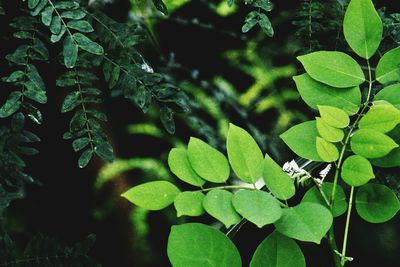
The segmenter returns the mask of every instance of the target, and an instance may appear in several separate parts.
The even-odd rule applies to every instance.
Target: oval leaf
[[[364,129],[372,129],[384,133],[386,133],[394,129],[400,122],[400,111],[391,104],[385,101],[375,101],[374,104],[368,112],[363,116],[359,122],[359,128]]]
[[[371,223],[380,223],[388,221],[396,215],[400,208],[400,204],[398,199],[394,193],[387,187],[383,185],[371,183],[363,186],[357,191],[355,199],[357,213],[365,220]]]
[[[224,155],[220,152],[203,141],[197,138],[191,137],[188,146],[188,156],[190,164],[197,174],[204,179],[208,181],[217,183],[221,183],[225,182],[228,178],[230,173],[230,169],[228,161]]]
[[[227,150],[229,161],[235,173],[239,178],[248,183],[254,183],[262,177],[263,167],[263,155],[257,143],[248,132],[241,128],[233,124],[230,124],[227,137]]]
[[[305,267],[306,265],[304,256],[300,248],[295,241],[283,235],[276,231],[275,231],[262,241],[262,242],[257,248],[251,260],[250,267]]]
[[[360,186],[365,184],[369,182],[369,180],[375,178],[371,164],[368,160],[361,156],[357,155],[354,155],[349,157],[344,161],[341,172],[342,179],[351,186]]]
[[[240,255],[236,247],[228,237],[219,231],[207,225],[196,223],[189,223],[176,226],[172,226],[168,240],[167,255],[173,267],[203,267],[207,266],[230,267],[241,267],[242,265]]]
[[[171,171],[180,179],[185,182],[195,186],[200,186],[204,185],[205,181],[199,176],[197,174],[193,169],[190,164],[187,154],[186,150],[182,148],[175,148],[170,151],[168,158],[168,164]]]
[[[193,216],[198,216],[203,215],[205,211],[202,204],[205,196],[203,193],[199,192],[192,192],[186,191],[188,192],[182,192],[178,194],[174,200],[174,206],[177,212],[177,217],[184,216],[182,215]]]
[[[207,213],[223,223],[227,229],[232,225],[237,223],[242,219],[237,213],[234,208],[232,204],[232,193],[224,190],[214,189],[208,192],[203,202],[203,206]]]
[[[281,233],[289,237],[302,241],[313,242],[319,244],[322,239],[331,227],[333,219],[331,212],[323,206],[315,203],[305,202],[293,207],[283,209],[282,217],[274,224],[277,230]]]
[[[316,125],[318,132],[323,139],[330,142],[339,142],[343,140],[344,136],[344,131],[341,129],[333,127],[328,124],[323,120],[319,117],[316,117]]]
[[[384,88],[375,95],[374,100],[382,100],[386,101],[390,103],[398,109],[400,109],[400,84],[395,84]],[[400,58],[399,61],[400,63]]]
[[[357,113],[361,104],[361,92],[358,86],[338,89],[324,84],[317,81],[313,79],[307,74],[302,74],[302,75],[293,77],[296,84],[298,90],[302,98],[307,105],[314,109],[318,109],[317,106],[322,105],[333,106],[341,109],[347,112],[347,114],[352,115]]]
[[[376,80],[383,84],[389,83],[392,82],[399,82],[400,80],[400,69],[399,65],[400,59],[400,47],[391,50],[384,54],[383,56],[378,63],[375,74],[376,76]]]
[[[322,138],[318,137],[317,136],[316,143],[317,151],[320,157],[326,162],[333,162],[339,159],[339,152],[337,148],[334,144],[329,142]]]
[[[312,121],[308,121],[294,126],[282,134],[280,136],[283,141],[288,145],[291,150],[301,157],[311,160],[316,161],[323,161],[318,154],[316,147],[316,143],[315,141],[318,134],[316,126],[316,121],[314,120]]]
[[[302,56],[297,57],[304,67],[307,73],[314,79],[325,84],[335,87],[342,88],[358,86],[365,81],[365,77],[363,71],[356,61],[346,54],[341,52],[329,51],[318,51],[320,52],[315,52]]]
[[[318,107],[321,117],[322,121],[323,120],[329,125],[333,127],[340,128],[344,128],[348,126],[350,122],[350,119],[346,112],[338,108],[330,106],[326,106],[320,105]]]
[[[173,203],[175,198],[180,192],[180,191],[176,186],[171,183],[167,181],[155,181],[142,184],[134,187],[125,192],[121,196],[125,198],[134,204],[148,210],[159,210],[163,209]]]
[[[233,195],[232,202],[234,207],[238,213],[248,220],[256,225],[260,228],[268,224],[274,223],[276,221],[281,217],[282,212],[280,207],[278,203],[275,198],[270,195],[269,193],[257,190],[241,190]]]
[[[361,57],[368,59],[374,55],[379,46],[382,37],[383,29],[383,25],[381,20],[373,5],[372,0],[351,0],[347,8],[344,19],[343,28],[344,35],[347,42],[354,52]]]
[[[351,141],[351,148],[354,153],[367,158],[379,158],[384,156],[388,154],[392,150],[399,146],[390,137],[382,133],[375,130],[365,129],[361,129],[352,136]]]
[[[285,200],[290,199],[295,193],[295,187],[293,181],[288,174],[284,172],[280,166],[266,153],[264,164],[263,178],[267,188],[268,188],[273,195],[280,199]]]
[[[345,213],[347,209],[348,205],[346,200],[346,196],[341,186],[336,184],[335,196],[332,208],[333,217],[337,217]],[[308,190],[303,197],[302,202],[310,202],[320,204],[328,208],[329,208],[318,187],[314,186]],[[327,182],[322,183],[322,190],[328,201],[331,199],[332,191],[333,187],[333,183]]]

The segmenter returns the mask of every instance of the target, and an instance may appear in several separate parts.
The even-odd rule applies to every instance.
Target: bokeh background
[[[58,88],[48,86],[49,104],[43,109],[44,121],[43,126],[31,129],[43,139],[38,148],[41,154],[28,160],[28,171],[42,183],[28,185],[26,198],[13,202],[7,213],[7,227],[19,246],[23,247],[33,235],[39,232],[57,239],[62,243],[69,244],[80,241],[89,234],[96,234],[96,241],[90,255],[105,267],[170,266],[165,252],[170,225],[189,221],[184,218],[177,219],[173,207],[159,212],[149,212],[133,206],[119,196],[127,189],[142,182],[161,179],[170,179],[178,183],[168,169],[166,159],[170,148],[186,144],[190,136],[197,136],[224,151],[224,135],[230,121],[247,129],[254,135],[260,145],[280,163],[295,158],[279,139],[279,134],[292,125],[314,117],[315,113],[302,103],[291,77],[303,71],[296,60],[297,55],[318,49],[329,50],[348,50],[341,37],[340,26],[341,16],[340,9],[331,7],[338,1],[321,1],[324,5],[311,16],[312,37],[307,33],[309,16],[301,8],[302,0],[274,1],[274,10],[268,14],[276,34],[270,39],[258,26],[244,35],[241,30],[246,14],[252,10],[241,1],[229,8],[226,1],[198,0],[165,0],[170,15],[165,16],[156,10],[150,0],[113,0],[105,5],[103,11],[119,22],[140,21],[147,32],[147,39],[139,47],[151,67],[166,75],[191,97],[192,112],[176,117],[176,133],[172,136],[164,130],[159,120],[157,109],[153,108],[146,114],[124,99],[107,97],[101,108],[110,118],[106,127],[118,159],[110,165],[96,160],[84,169],[77,168],[78,155],[73,152],[70,142],[61,138],[69,122],[69,115],[60,115],[59,108],[66,93]],[[399,266],[400,240],[400,222],[398,216],[385,224],[366,224],[353,213],[348,253],[356,259],[347,266]],[[241,252],[245,267],[257,246],[272,229],[265,227],[261,231],[250,225],[245,225],[233,240]],[[321,245],[301,244],[309,267],[333,266],[327,243]],[[398,0],[376,1],[378,7],[386,7],[386,14],[400,11]],[[1,59],[13,48],[12,42],[1,42]],[[50,69],[45,78],[47,84],[53,84],[55,69]],[[395,40],[388,36],[382,51],[396,44]],[[4,1],[10,10],[21,8],[15,1]],[[336,232],[341,233],[345,226],[339,217]],[[212,224],[213,220],[205,215],[200,221]],[[0,18],[2,26],[6,21]]]

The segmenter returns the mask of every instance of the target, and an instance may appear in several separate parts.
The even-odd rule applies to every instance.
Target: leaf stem
[[[348,259],[345,254],[346,254],[347,244],[348,234],[350,222],[351,213],[352,209],[353,201],[354,190],[354,186],[352,186],[350,191],[349,206],[348,208],[346,222],[344,235],[343,244],[341,256],[341,266],[344,266]]]

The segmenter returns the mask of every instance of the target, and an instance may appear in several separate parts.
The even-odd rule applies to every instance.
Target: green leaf
[[[0,108],[0,118],[5,118],[10,116],[16,112],[17,111],[18,111],[21,106],[21,102],[20,99],[22,95],[22,93],[18,91],[14,91],[10,93],[5,103]]]
[[[400,167],[400,147],[393,149],[390,153],[385,156],[381,158],[372,159],[371,162],[374,166],[382,167],[383,168],[387,168]]]
[[[63,51],[64,63],[67,68],[73,68],[75,65],[77,60],[78,54],[78,47],[75,43],[73,39],[69,36],[67,36],[64,41]]]
[[[254,183],[262,177],[263,170],[264,166],[263,164],[264,162],[263,155],[257,143],[249,133],[243,129],[233,124],[230,124],[227,136],[227,148],[228,158],[231,166],[237,176],[244,181],[248,183]]]
[[[355,199],[357,213],[365,220],[371,223],[380,223],[385,222],[389,220],[395,216],[400,209],[400,205],[399,200],[396,196],[391,189],[383,185],[370,183],[362,187],[357,191]]]
[[[30,81],[26,82],[25,81],[24,85],[26,88],[26,89],[23,94],[28,98],[42,104],[45,104],[47,101],[47,97],[45,91],[41,90],[37,90],[39,89],[34,85],[34,83]]]
[[[363,116],[359,122],[359,129],[370,129],[378,131],[384,133],[386,133],[394,129],[400,122],[400,111],[391,104],[385,101],[373,101],[373,105],[369,111]]]
[[[25,77],[25,73],[23,71],[19,70],[12,72],[6,79],[5,81],[8,82],[13,82],[20,81]]]
[[[79,151],[86,147],[90,142],[90,139],[87,137],[80,137],[82,138],[75,139],[72,144],[73,148],[75,152]]]
[[[190,164],[187,153],[186,149],[180,148],[175,148],[170,151],[168,158],[168,163],[169,167],[174,174],[180,179],[185,182],[195,186],[200,186],[204,185],[205,181],[195,172]]]
[[[306,267],[306,264],[304,256],[300,248],[295,241],[283,235],[276,231],[275,231],[265,238],[257,248],[251,260],[250,267]]]
[[[61,110],[62,113],[68,112],[74,109],[79,105],[81,104],[80,97],[80,92],[78,91],[73,91],[66,96],[63,102]]]
[[[51,6],[48,6],[42,11],[41,16],[42,23],[47,26],[50,26],[52,21],[52,17],[54,10],[55,9]]]
[[[315,52],[302,56],[297,57],[304,67],[307,73],[314,79],[325,84],[335,87],[342,88],[358,86],[365,81],[365,77],[363,71],[356,61],[346,54],[341,52],[327,51],[318,51],[320,52]]]
[[[86,167],[89,162],[93,156],[93,150],[89,149],[86,149],[81,155],[78,161],[78,165],[81,169],[82,168]]]
[[[54,16],[51,22],[50,26],[50,30],[52,34],[59,34],[61,30],[61,28],[62,22],[60,17],[58,16]]]
[[[288,174],[284,172],[280,166],[267,154],[265,156],[263,175],[263,178],[267,187],[273,195],[280,199],[285,200],[290,199],[295,193],[295,187],[293,181]]]
[[[95,42],[90,39],[84,35],[80,33],[75,33],[74,32],[73,37],[79,47],[84,50],[90,53],[97,55],[102,55],[104,54],[104,50],[102,46]]]
[[[258,22],[258,15],[259,13],[255,11],[252,11],[247,14],[244,25],[242,27],[242,32],[245,33],[246,33],[252,29]]]
[[[165,208],[174,202],[175,197],[180,193],[180,190],[173,184],[167,181],[154,181],[152,182],[148,182],[134,187],[125,192],[121,196],[125,198],[132,203],[138,206],[148,210],[160,210]]]
[[[221,183],[225,182],[228,178],[230,173],[230,169],[228,161],[224,155],[220,152],[203,141],[197,138],[191,137],[188,146],[188,156],[190,163],[192,167],[199,176],[208,181],[217,183]]]
[[[400,80],[400,68],[399,64],[400,60],[400,47],[391,50],[384,54],[380,60],[379,61],[376,70],[375,77],[376,75],[376,80],[380,82],[382,84],[386,84],[392,82],[399,82]]]
[[[281,217],[282,212],[280,207],[276,199],[269,194],[269,193],[257,190],[241,190],[234,194],[232,199],[232,203],[237,212],[245,218],[256,225],[260,228],[268,224],[274,223],[276,221]]]
[[[331,212],[323,206],[315,203],[305,202],[293,207],[283,209],[282,217],[274,224],[277,230],[281,233],[287,236],[301,241],[312,242],[319,244],[322,238],[323,238],[330,228],[333,220]]]
[[[400,109],[400,84],[394,84],[390,86],[384,88],[375,95],[374,100],[383,100],[388,102],[395,106],[398,109]]]
[[[52,34],[50,38],[50,40],[52,43],[56,43],[59,42],[65,33],[67,28],[63,25],[62,24],[59,34]]]
[[[67,27],[71,29],[78,30],[78,31],[86,33],[93,32],[94,30],[90,23],[84,20],[81,20],[77,21],[70,21],[67,23]]]
[[[242,219],[237,213],[234,208],[232,204],[232,193],[225,190],[218,189],[214,189],[206,194],[203,202],[203,206],[207,213],[223,223],[227,229],[232,225],[237,223]]]
[[[43,9],[48,3],[48,0],[39,0],[39,2],[36,6],[31,12],[32,17],[33,16],[37,16]]]
[[[378,158],[382,157],[386,155],[395,148],[399,147],[397,143],[392,139],[388,136],[382,133],[375,130],[365,129],[361,129],[352,136],[351,141],[351,148],[354,153],[367,158]]]
[[[333,183],[327,182],[322,183],[322,190],[324,194],[327,199],[325,200],[321,194],[320,189],[316,186],[314,186],[308,190],[302,198],[301,202],[310,202],[319,204],[324,206],[329,209],[329,207],[326,200],[330,200],[332,195]],[[333,217],[337,217],[345,213],[347,209],[348,205],[346,200],[346,196],[341,186],[336,184],[335,196],[332,208]]]
[[[344,136],[344,131],[341,129],[333,127],[328,124],[322,119],[320,117],[316,117],[316,125],[318,132],[321,137],[327,141],[335,143],[335,142],[339,142],[343,140]]]
[[[373,56],[378,48],[381,41],[383,30],[383,25],[381,20],[373,5],[372,0],[351,0],[347,8],[344,18],[343,27],[343,31],[346,41],[355,53],[364,58],[368,59]]]
[[[339,159],[339,152],[337,148],[334,144],[329,142],[322,138],[318,137],[316,139],[316,145],[317,151],[322,160],[326,162],[333,162]]]
[[[320,105],[333,106],[341,109],[347,112],[347,114],[352,115],[357,113],[361,104],[361,92],[358,86],[348,88],[344,88],[338,89],[324,84],[316,81],[307,74],[303,74],[298,76],[294,76],[293,78],[296,84],[298,90],[302,98],[307,105],[314,109],[318,109],[317,106]]]
[[[180,217],[184,215],[191,216],[198,216],[202,215],[206,212],[205,211],[202,204],[205,196],[203,193],[199,192],[192,192],[188,191],[186,192],[182,192],[178,194],[174,201],[174,205],[177,212],[177,217]]]
[[[236,247],[228,237],[219,231],[207,225],[196,223],[189,223],[176,226],[172,226],[168,241],[167,253],[172,266],[177,267],[203,267],[207,266],[230,267],[241,267],[242,265],[240,255]]]
[[[342,178],[345,182],[351,186],[360,186],[365,184],[369,182],[369,180],[375,178],[375,176],[370,162],[365,158],[358,155],[354,155],[347,158],[343,163],[341,174]]]
[[[301,157],[311,160],[316,161],[323,161],[318,154],[316,147],[316,143],[315,141],[318,134],[316,126],[316,121],[314,120],[312,121],[308,121],[294,126],[282,134],[280,136],[283,141],[289,146],[291,150]]]
[[[274,35],[274,31],[272,27],[271,23],[267,15],[263,13],[259,13],[259,15],[258,24],[259,24],[261,28],[267,36],[272,37]]]
[[[319,105],[318,107],[321,117],[321,119],[329,125],[336,128],[344,128],[348,126],[350,122],[350,119],[346,112],[338,108],[330,106],[325,106]]]
[[[94,152],[102,159],[107,162],[111,162],[115,160],[112,147],[107,143],[105,142],[98,145],[94,148]],[[90,124],[90,120],[89,118],[89,122]]]
[[[64,18],[70,19],[79,20],[85,17],[86,15],[85,11],[79,10],[78,9],[76,10],[65,11],[61,13],[61,17]]]
[[[39,2],[39,0],[28,0],[28,7],[31,9],[35,8],[38,4]]]

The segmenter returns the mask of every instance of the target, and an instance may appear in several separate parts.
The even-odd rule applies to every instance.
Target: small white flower
[[[328,164],[324,169],[320,171],[319,176],[320,174],[320,178],[314,178],[314,180],[317,184],[318,186],[322,186],[324,180],[328,174],[332,167],[332,164]]]

